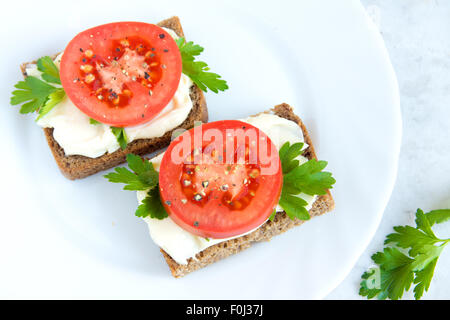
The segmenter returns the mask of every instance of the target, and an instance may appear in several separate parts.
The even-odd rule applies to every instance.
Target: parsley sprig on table
[[[185,38],[181,37],[176,40],[178,46],[181,54],[182,62],[182,72],[191,78],[192,81],[203,91],[207,92],[207,88],[216,93],[219,91],[224,91],[229,88],[226,81],[222,79],[220,75],[208,71],[210,70],[207,64],[201,61],[195,61],[195,57],[199,55],[205,49],[199,45],[193,43],[192,41],[186,43]]]
[[[372,260],[378,265],[377,268],[373,268],[363,274],[359,294],[368,298],[389,299],[396,300],[402,298],[404,292],[409,290],[414,283],[415,286],[413,291],[415,299],[420,299],[429,288],[439,256],[444,248],[450,241],[450,239],[439,239],[430,228],[435,224],[444,222],[450,219],[450,209],[434,210],[425,214],[420,208],[416,213],[416,227],[406,226],[397,226],[393,228],[395,232],[387,235],[385,242],[386,246],[382,252],[378,252],[372,256]]]
[[[10,100],[11,105],[17,105],[22,104],[20,111],[23,114],[35,112],[39,113],[37,121],[53,109],[53,107],[64,99],[65,95],[63,88],[50,85],[50,83],[60,85],[59,71],[51,58],[47,56],[37,60],[37,69],[42,72],[41,76],[43,80],[33,76],[27,76],[24,81],[19,81],[15,86],[16,90],[12,91],[12,96]]]
[[[159,193],[159,173],[154,168],[152,163],[148,159],[144,159],[139,156],[132,154],[128,154],[126,158],[131,172],[129,169],[122,167],[115,168],[115,171],[105,175],[105,178],[114,183],[125,183],[124,190],[139,191],[148,190],[146,198],[143,200],[141,205],[136,210],[135,215],[143,218],[149,216],[152,218],[163,219],[167,217],[167,213],[162,205]]]
[[[322,195],[326,194],[328,189],[331,189],[336,180],[333,178],[331,173],[322,171],[327,165],[327,161],[319,161],[312,159],[302,164],[296,158],[303,153],[303,143],[296,143],[291,145],[287,141],[279,151],[283,174],[283,185],[279,204],[291,219],[297,218],[303,220],[309,220],[310,216],[306,207],[308,203],[303,199],[298,196],[301,192],[310,195]],[[274,214],[271,217],[273,220]]]

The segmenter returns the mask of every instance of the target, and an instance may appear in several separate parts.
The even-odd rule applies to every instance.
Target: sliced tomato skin
[[[214,122],[202,125],[203,130],[211,128],[222,130],[229,128],[244,128],[258,130],[260,137],[264,137],[276,152],[270,156],[276,168],[275,174],[267,175],[261,175],[258,180],[259,186],[255,195],[248,206],[241,210],[231,210],[218,200],[211,199],[203,207],[199,207],[194,201],[185,201],[180,182],[181,164],[176,164],[171,160],[170,153],[185,135],[193,135],[194,129],[185,132],[171,143],[164,156],[161,163],[159,179],[161,200],[171,219],[178,225],[187,231],[195,235],[207,238],[222,239],[244,234],[262,225],[270,216],[278,203],[282,186],[282,175],[281,164],[277,149],[266,135],[255,127],[245,122],[234,120]]]
[[[117,127],[133,126],[148,122],[164,109],[173,97],[178,87],[182,70],[182,62],[180,53],[177,45],[173,38],[163,29],[156,25],[139,22],[118,22],[99,26],[83,31],[70,41],[65,50],[61,60],[60,75],[63,88],[74,105],[91,118],[106,124]],[[103,60],[111,61],[113,47],[112,43],[128,37],[139,37],[151,44],[154,49],[154,54],[159,56],[160,62],[164,67],[161,78],[151,89],[134,82],[128,82],[127,85],[133,94],[125,107],[113,108],[104,101],[99,100],[96,95],[92,93],[88,86],[81,81],[76,81],[80,76],[80,68],[83,63],[81,57],[85,51],[91,48],[95,55],[101,56]]]

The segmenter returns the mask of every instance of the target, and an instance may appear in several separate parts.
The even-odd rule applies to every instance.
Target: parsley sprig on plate
[[[185,38],[181,37],[176,40],[178,46],[181,54],[182,62],[182,72],[191,78],[192,81],[203,91],[207,92],[207,88],[216,93],[219,91],[224,91],[229,88],[226,81],[222,79],[220,75],[208,71],[210,70],[207,64],[201,61],[195,61],[195,57],[200,55],[200,53],[205,49],[199,45],[193,43],[192,41],[186,43]]]
[[[152,163],[148,159],[144,159],[139,156],[132,154],[128,154],[126,158],[129,168],[132,170],[122,167],[115,168],[114,172],[104,175],[110,182],[117,183],[125,183],[124,190],[139,191],[143,191],[148,190],[146,198],[142,202],[142,203],[136,210],[135,215],[143,218],[149,216],[152,218],[163,219],[168,216],[161,202],[159,194],[159,173],[154,168]]]
[[[332,188],[332,186],[336,181],[330,172],[324,172],[323,170],[327,165],[327,161],[319,161],[312,159],[302,164],[296,158],[303,153],[303,143],[295,143],[291,145],[287,141],[278,152],[280,157],[283,173],[283,185],[279,204],[291,219],[309,220],[310,216],[306,207],[308,203],[298,195],[302,193],[312,195],[323,195],[327,193],[327,190]],[[273,213],[270,220],[276,215]]]
[[[382,252],[378,252],[372,256],[372,259],[378,266],[369,270],[362,275],[362,280],[359,294],[368,298],[389,299],[396,300],[402,298],[404,292],[409,290],[414,283],[415,286],[413,291],[415,299],[420,299],[424,292],[428,291],[438,259],[445,246],[450,242],[450,239],[442,239],[437,237],[431,229],[433,225],[450,220],[450,209],[435,210],[425,213],[419,208],[416,213],[416,227],[406,226],[397,226],[393,228],[395,232],[387,235],[385,242],[386,246]]]
[[[37,69],[42,72],[41,76],[43,80],[33,76],[27,76],[24,81],[19,81],[15,86],[16,90],[12,91],[12,96],[10,100],[11,105],[18,105],[22,104],[20,111],[23,114],[37,112],[39,114],[36,120],[40,119],[54,108],[53,107],[64,99],[65,95],[64,89],[50,84],[55,84],[60,85],[59,70],[50,57],[46,56],[37,61]]]

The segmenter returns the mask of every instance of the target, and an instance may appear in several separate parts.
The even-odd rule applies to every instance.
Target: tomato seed
[[[93,71],[93,66],[91,65],[82,65],[80,68],[82,71],[88,73]]]
[[[89,49],[85,51],[85,56],[89,58],[92,58],[93,56],[93,51]]]
[[[89,84],[90,83],[91,83],[95,80],[95,76],[92,74],[88,74],[85,78],[85,82]]]

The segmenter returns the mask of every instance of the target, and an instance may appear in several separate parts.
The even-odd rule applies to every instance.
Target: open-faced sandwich
[[[228,86],[217,74],[209,72],[206,63],[194,60],[204,49],[200,46],[186,41],[178,18],[174,17],[163,21],[157,25],[138,22],[122,22],[106,24],[83,31],[72,39],[63,52],[50,57],[46,56],[34,62],[26,63],[21,66],[25,80],[17,83],[10,104],[21,105],[20,113],[38,113],[36,123],[43,128],[50,148],[63,174],[70,179],[82,178],[123,163],[127,153],[143,155],[166,147],[170,142],[173,130],[177,128],[191,129],[196,121],[206,122],[208,117],[206,103],[202,91],[209,89],[214,92],[226,90]]]
[[[135,214],[148,224],[151,237],[160,248],[174,277],[180,277],[247,248],[254,242],[267,240],[315,216],[323,214],[333,209],[334,203],[329,190],[335,182],[331,173],[322,171],[328,163],[317,160],[312,142],[304,125],[287,104],[281,104],[269,111],[241,120],[227,120],[202,124],[180,134],[171,142],[167,150],[150,160],[131,154],[127,156],[129,169],[121,166],[105,176],[111,182],[126,184],[124,190],[136,190],[139,204]]]

